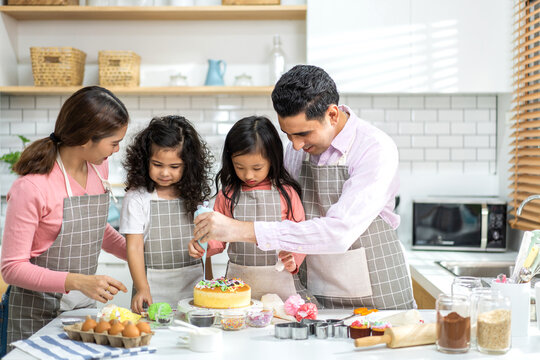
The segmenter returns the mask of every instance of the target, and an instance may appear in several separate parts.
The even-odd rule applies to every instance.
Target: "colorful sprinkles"
[[[231,292],[235,292],[237,289],[245,286],[245,284],[242,280],[235,278],[231,279],[227,279],[223,277],[211,280],[202,280],[195,286],[200,289],[207,288],[220,288],[223,292],[227,291]]]

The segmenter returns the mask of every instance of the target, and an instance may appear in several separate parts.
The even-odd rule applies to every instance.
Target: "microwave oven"
[[[496,198],[436,198],[420,199],[413,201],[413,232],[412,249],[476,251],[501,252],[506,250],[507,244],[506,222],[507,206],[506,201]]]

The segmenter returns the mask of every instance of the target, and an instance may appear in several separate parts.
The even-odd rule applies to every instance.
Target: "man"
[[[214,213],[202,214],[195,219],[194,238],[213,239],[230,242],[240,241],[256,243],[263,250],[281,250],[309,254],[300,275],[307,287],[325,308],[347,308],[361,306],[383,309],[409,309],[415,307],[410,278],[402,248],[395,231],[400,221],[399,216],[393,212],[395,196],[398,190],[398,150],[389,136],[356,116],[347,106],[338,106],[339,98],[335,83],[325,71],[315,66],[298,65],[282,76],[272,93],[273,106],[277,113],[280,126],[290,141],[285,157],[285,165],[292,176],[300,182],[306,215],[306,222],[242,222]]]

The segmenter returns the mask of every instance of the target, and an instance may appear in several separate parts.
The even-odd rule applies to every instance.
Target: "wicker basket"
[[[79,5],[79,0],[8,0],[7,5],[57,5],[61,6],[72,5]]]
[[[84,70],[86,55],[83,51],[70,47],[30,47],[33,77],[35,86],[71,86],[82,85],[84,74]]]
[[[119,86],[132,87],[139,86],[140,82],[140,63],[141,59],[139,55],[132,51],[99,51],[98,59],[99,69],[99,82],[101,86]]]

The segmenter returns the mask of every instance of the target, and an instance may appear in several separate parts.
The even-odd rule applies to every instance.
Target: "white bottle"
[[[279,35],[274,35],[273,42],[273,48],[270,55],[270,84],[274,86],[281,76],[285,71],[285,56],[283,51],[281,47],[281,41]]]

